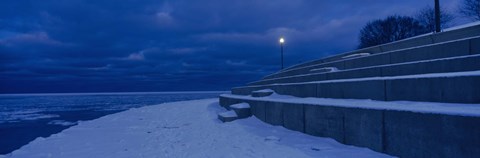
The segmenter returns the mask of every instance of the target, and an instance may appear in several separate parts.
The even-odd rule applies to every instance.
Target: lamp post
[[[441,16],[440,11],[440,7],[439,0],[435,0],[435,32],[437,33],[441,32],[441,19],[440,21]]]
[[[280,42],[281,52],[281,67],[282,71],[284,68],[283,59],[284,61],[283,56],[283,48],[285,41],[283,37],[281,37],[279,41]]]

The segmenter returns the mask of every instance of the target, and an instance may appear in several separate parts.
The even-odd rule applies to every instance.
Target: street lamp
[[[440,7],[439,0],[435,0],[435,32],[437,33],[441,32],[441,19],[440,21],[441,16],[440,11]]]
[[[279,41],[280,42],[281,52],[281,69],[283,70],[284,69],[283,58],[283,48],[285,41],[283,37],[281,37]]]

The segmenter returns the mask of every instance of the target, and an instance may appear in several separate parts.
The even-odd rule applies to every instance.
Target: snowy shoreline
[[[71,158],[78,157],[390,157],[384,154],[375,152],[369,149],[340,144],[332,139],[316,137],[288,130],[282,127],[269,125],[260,121],[254,117],[229,123],[222,123],[217,119],[217,113],[226,111],[218,105],[218,98],[201,100],[174,102],[132,109],[122,112],[102,117],[91,121],[79,122],[79,124],[47,138],[38,138],[18,150],[0,157],[67,157]]]

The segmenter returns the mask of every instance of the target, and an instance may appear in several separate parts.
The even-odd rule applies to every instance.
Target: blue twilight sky
[[[392,15],[413,15],[420,9],[429,5],[433,6],[433,0],[364,0],[358,1],[318,0],[124,0],[0,0],[0,93],[78,92],[174,91],[195,90],[224,90],[256,80],[279,69],[279,54],[278,37],[284,35],[286,39],[285,64],[289,65],[355,49],[357,45],[359,31],[368,21]],[[441,0],[442,6],[451,11],[456,11],[461,0]],[[463,20],[456,20],[458,25]]]

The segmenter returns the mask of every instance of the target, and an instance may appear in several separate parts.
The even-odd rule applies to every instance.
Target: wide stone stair
[[[218,119],[222,121],[223,122],[229,122],[234,121],[238,119],[243,119],[252,116],[250,105],[247,103],[238,103],[240,104],[235,104],[228,106],[229,111],[223,112],[218,114]]]
[[[237,117],[247,117],[252,115],[265,122],[312,135],[332,138],[342,143],[369,148],[376,151],[402,157],[478,157],[480,153],[480,24],[478,23],[438,33],[425,35],[378,46],[357,50],[296,65],[267,76],[258,81],[252,82],[245,86],[232,88],[232,94],[220,95],[220,104],[228,109],[232,108]],[[248,115],[238,109],[230,106],[248,105]],[[219,114],[219,120],[230,120],[222,117]]]

